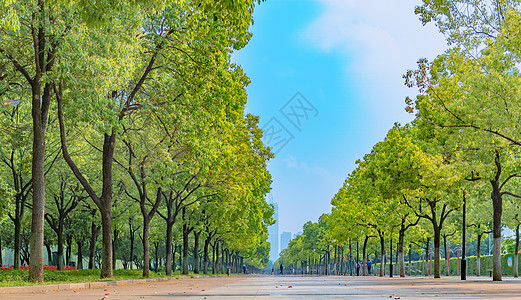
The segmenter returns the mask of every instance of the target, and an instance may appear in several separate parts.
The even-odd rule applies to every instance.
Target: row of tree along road
[[[258,117],[245,113],[247,77],[240,67],[230,62],[230,53],[245,46],[251,37],[249,31],[254,7],[260,0],[209,1],[142,0],[130,1],[6,0],[0,6],[0,98],[7,103],[19,98],[17,106],[4,108],[0,115],[0,197],[4,219],[3,238],[14,250],[14,268],[20,266],[20,257],[29,262],[29,280],[43,281],[43,249],[56,245],[60,270],[65,243],[68,257],[74,247],[80,258],[88,241],[90,257],[97,253],[97,238],[101,234],[101,278],[111,278],[116,258],[130,265],[138,263],[143,269],[143,275],[148,277],[150,252],[149,242],[165,241],[165,272],[171,275],[177,240],[182,240],[183,272],[187,273],[189,247],[194,254],[196,268],[201,254],[208,265],[209,250],[235,262],[240,261],[259,267],[267,262],[268,248],[266,226],[272,224],[272,209],[263,199],[270,188],[271,178],[265,164],[273,155],[261,142],[262,132],[258,127]],[[134,240],[141,240],[141,259],[135,259]],[[24,231],[30,240],[24,241]]]

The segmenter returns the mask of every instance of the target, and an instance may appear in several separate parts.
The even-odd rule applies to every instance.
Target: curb
[[[96,282],[72,283],[45,285],[27,286],[5,287],[0,287],[0,294],[25,294],[34,293],[51,292],[65,290],[70,290],[94,288],[99,288],[113,286],[117,286],[153,282],[157,282],[173,280],[188,279],[204,278],[223,277],[223,275],[205,275],[201,276],[190,276],[170,277],[154,278],[142,279]]]

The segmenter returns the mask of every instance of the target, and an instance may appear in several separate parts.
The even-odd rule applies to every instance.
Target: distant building
[[[273,205],[274,206],[274,210],[273,219],[275,220],[275,224],[268,227],[268,241],[269,241],[271,245],[270,252],[270,262],[274,262],[278,259],[279,255],[279,239],[278,216],[278,205],[277,203],[273,201],[273,198],[271,194],[268,195],[269,199],[268,203]]]
[[[298,235],[302,235],[302,231],[300,231],[294,234],[293,235],[293,239],[297,237]]]
[[[282,232],[281,237],[281,244],[280,242],[281,247],[281,251],[287,248],[291,239],[291,232]]]

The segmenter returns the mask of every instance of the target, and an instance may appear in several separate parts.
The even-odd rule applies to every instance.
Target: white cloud
[[[323,6],[323,12],[302,32],[302,38],[307,42],[326,52],[339,52],[346,58],[347,63],[344,67],[350,81],[355,78],[357,86],[364,87],[367,96],[363,100],[368,101],[371,109],[383,104],[384,111],[389,112],[387,107],[396,106],[403,112],[403,99],[408,91],[404,88],[402,76],[407,70],[415,67],[417,59],[421,57],[433,58],[444,51],[446,45],[443,36],[437,32],[436,28],[430,24],[424,27],[414,13],[414,8],[421,1],[405,0],[318,0]]]
[[[409,67],[403,64],[415,60],[420,56],[431,56],[442,51],[445,45],[444,39],[433,26],[422,26],[414,12],[414,8],[420,1],[388,0],[371,0],[367,1],[345,0],[317,0],[323,4],[324,10],[322,14],[310,24],[303,34],[306,39],[315,43],[326,52],[335,49],[350,54],[350,58],[356,58],[355,66],[371,70],[378,69],[391,70],[397,67],[401,69]]]

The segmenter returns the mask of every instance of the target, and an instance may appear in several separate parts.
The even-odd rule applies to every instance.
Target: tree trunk
[[[362,274],[363,276],[367,276],[368,275],[367,260],[366,250],[368,241],[369,240],[369,236],[366,235],[364,240],[363,249],[363,263]]]
[[[113,268],[116,268],[116,254],[118,241],[119,231],[120,230],[114,229],[113,233],[112,248],[112,262]]]
[[[224,258],[225,260],[224,249],[224,245],[221,245],[221,273],[223,274],[225,273],[224,268],[225,270]]]
[[[132,219],[129,220],[130,245],[130,269],[133,269],[134,251],[135,232],[134,231],[132,227],[132,222],[131,224]]]
[[[45,246],[47,250],[48,260],[48,265],[51,266],[52,264],[52,253],[50,244],[46,243],[45,242]]]
[[[209,259],[209,255],[208,250],[209,252],[210,237],[208,237],[205,239],[204,250],[204,268],[203,270],[204,274],[208,274]]]
[[[380,252],[381,256],[380,269],[380,277],[384,276],[385,266],[385,245],[384,236],[382,235],[380,235]]]
[[[14,221],[15,232],[14,235],[14,269],[19,269],[20,265],[21,249],[21,223],[20,225],[21,220],[17,217]]]
[[[169,223],[167,220],[166,237],[166,247],[165,245],[166,251],[166,264],[165,269],[167,277],[172,275],[172,263],[173,259],[172,246],[172,225],[171,227]]]
[[[231,269],[233,273],[236,273],[237,271],[236,256],[233,252],[233,250],[230,254],[230,259]]]
[[[78,252],[77,253],[77,269],[79,270],[83,269],[83,255],[82,251],[83,245],[83,241],[77,241]]]
[[[72,253],[72,238],[69,236],[66,243],[67,243],[66,260],[66,265],[70,266],[70,264]]]
[[[399,231],[398,251],[399,274],[400,277],[405,277],[405,267],[404,260],[405,262],[404,255],[404,241],[405,231],[403,225],[402,227]]]
[[[150,266],[150,259],[149,238],[149,220],[144,215],[143,222],[143,237],[142,241],[143,253],[143,277],[149,278]]]
[[[515,244],[514,263],[514,277],[517,278],[519,277],[518,265],[518,261],[519,243],[519,229],[520,225],[518,224],[516,227],[516,239]]]
[[[476,275],[479,276],[480,276],[481,262],[481,241],[482,235],[483,234],[479,233],[477,239],[477,250],[476,267]]]
[[[32,207],[32,216],[30,242],[30,250],[31,256],[29,270],[29,281],[43,282],[43,258],[44,236],[45,195],[45,182],[44,178],[45,170],[45,132],[47,121],[48,111],[51,94],[51,86],[50,82],[45,85],[43,98],[41,94],[40,74],[37,74],[33,80],[32,84],[32,114],[33,124],[32,181],[32,196],[33,200]],[[45,46],[45,39],[42,27],[40,27],[38,36],[39,46]],[[42,53],[49,52],[41,48]],[[43,0],[40,9],[43,10]],[[42,56],[39,52],[34,55]]]
[[[187,275],[189,273],[188,266],[188,256],[189,236],[189,231],[186,224],[184,224],[183,227],[183,274]]]
[[[105,278],[113,278],[113,274],[112,255],[113,257],[112,248],[112,224],[111,211],[110,207],[101,213],[102,217],[102,266],[101,271],[100,278],[104,279]],[[110,206],[110,202],[108,205]]]
[[[92,221],[91,228],[91,235],[89,247],[89,269],[94,269],[95,265],[95,260],[96,242],[99,234],[100,226],[96,226]]]
[[[106,134],[104,136],[103,152],[102,173],[103,175],[102,196],[100,200],[100,209],[102,221],[102,259],[101,278],[113,278],[112,251],[112,218],[111,214],[113,186],[112,175],[112,168],[115,144],[115,132],[110,135]]]
[[[199,274],[199,238],[200,232],[194,230],[194,254],[193,252],[194,258],[194,274]]]
[[[493,209],[493,267],[493,281],[502,281],[501,254],[501,227],[502,205],[502,199],[501,195],[498,181],[491,181],[493,189],[492,193]],[[498,155],[496,158],[496,162],[500,161]]]
[[[63,268],[63,222],[60,218],[59,222],[57,234],[58,245],[57,246],[57,270],[62,270]]]
[[[493,242],[493,281],[502,281],[501,266],[501,254],[500,250],[501,246],[501,237],[494,237]]]
[[[217,265],[216,263],[218,258],[216,257],[216,253],[217,253],[216,249],[219,243],[215,242],[213,247],[212,248],[212,274],[215,274],[216,272]]]
[[[228,249],[225,250],[226,262],[226,269],[229,270],[230,268],[230,254]]]
[[[160,244],[158,240],[157,242],[154,243],[155,247],[155,272],[158,272],[159,264],[160,264],[159,261],[159,248]]]
[[[221,245],[221,273],[224,274],[225,272],[225,252],[224,245]]]

